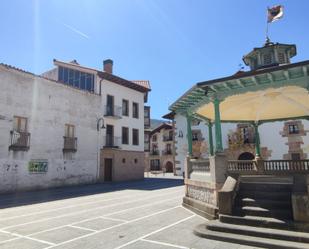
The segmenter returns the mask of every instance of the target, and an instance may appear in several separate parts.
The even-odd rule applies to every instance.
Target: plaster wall
[[[144,94],[135,90],[104,80],[102,82],[102,89],[101,93],[102,97],[102,114],[107,102],[107,95],[111,95],[114,96],[114,105],[122,108],[122,100],[124,99],[129,101],[129,116],[123,116],[119,119],[110,117],[105,117],[105,123],[114,126],[114,136],[121,138],[122,134],[122,127],[129,127],[129,145],[121,145],[121,149],[131,151],[144,151]],[[132,129],[139,129],[139,145],[133,145],[133,140]],[[133,102],[138,103],[139,109],[139,118],[133,118]],[[106,130],[102,131],[102,135],[105,136],[105,131]]]
[[[0,83],[1,87],[0,98],[0,192],[7,192],[19,190],[42,188],[71,184],[91,183],[96,180],[97,168],[97,142],[96,119],[100,116],[101,106],[101,100],[100,96],[37,77],[0,67]],[[19,116],[28,118],[28,130],[31,134],[30,143],[30,150],[23,152],[20,151],[16,152],[7,150],[10,144],[10,132],[13,127],[13,116]],[[64,155],[62,150],[64,142],[65,123],[75,125],[75,135],[77,138],[77,152]],[[48,164],[48,170],[44,173],[31,173],[28,169],[28,162],[34,159],[47,160]]]

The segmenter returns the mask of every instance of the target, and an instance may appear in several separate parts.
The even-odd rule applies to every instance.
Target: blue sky
[[[258,0],[143,0],[111,0],[107,1],[81,0],[43,0],[30,1],[5,0],[0,3],[1,14],[0,19],[1,30],[0,49],[0,61],[39,74],[51,68],[53,58],[68,61],[75,59],[82,65],[101,69],[103,60],[109,58],[114,59],[114,73],[127,79],[137,79],[150,80],[152,87],[148,103],[152,108],[152,118],[159,118],[168,112],[168,105],[172,103],[196,82],[227,76],[236,72],[242,62],[242,56],[255,47],[261,46],[265,40],[266,14],[266,7],[282,3],[285,8],[285,15],[280,21],[270,24],[270,37],[273,42],[292,43],[297,45],[298,55],[294,58],[294,62],[309,59],[309,38],[308,31],[309,17],[308,13],[309,1],[305,0],[274,1]]]

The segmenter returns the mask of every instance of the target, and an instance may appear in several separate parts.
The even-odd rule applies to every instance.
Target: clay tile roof
[[[147,80],[132,80],[132,82],[136,84],[144,87],[145,88],[149,89],[150,90],[151,89],[150,82]]]

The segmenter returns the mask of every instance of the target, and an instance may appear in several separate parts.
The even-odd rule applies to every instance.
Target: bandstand
[[[289,120],[309,120],[309,60],[291,64],[290,58],[296,55],[296,45],[273,43],[267,40],[263,47],[253,49],[250,53],[243,57],[244,63],[250,67],[250,71],[240,71],[231,76],[203,82],[197,83],[174,103],[170,106],[170,110],[187,118],[187,132],[188,154],[185,166],[185,174],[186,194],[183,200],[183,205],[209,219],[220,219],[197,228],[195,232],[201,236],[235,242],[240,242],[247,239],[234,237],[233,233],[244,236],[249,236],[248,240],[255,241],[250,236],[268,236],[276,241],[280,239],[291,241],[290,237],[281,238],[274,229],[308,231],[309,213],[309,160],[300,158],[287,160],[280,158],[273,160],[265,159],[261,157],[259,126],[266,123]],[[228,160],[223,149],[222,134],[221,127],[222,123],[245,123],[254,127],[255,135],[255,158],[251,160]],[[208,135],[209,157],[204,159],[192,159],[192,137],[191,124],[194,119],[205,123],[208,127]],[[269,235],[261,233],[257,235],[256,229],[250,233],[251,226],[273,229]],[[309,242],[309,237],[299,238],[299,242]],[[252,243],[258,246],[271,246],[271,240],[269,244]],[[231,226],[249,224],[249,228]]]

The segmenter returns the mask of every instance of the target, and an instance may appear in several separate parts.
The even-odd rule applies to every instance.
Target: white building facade
[[[4,64],[0,64],[0,81],[2,89],[0,93],[0,157],[1,173],[0,192],[9,192],[66,185],[92,183],[99,181],[118,181],[143,178],[144,164],[144,103],[147,99],[147,94],[150,89],[142,85],[121,78],[112,74],[112,60],[105,61],[103,71],[80,66],[76,61],[69,63],[54,60],[55,69],[38,76]]]

